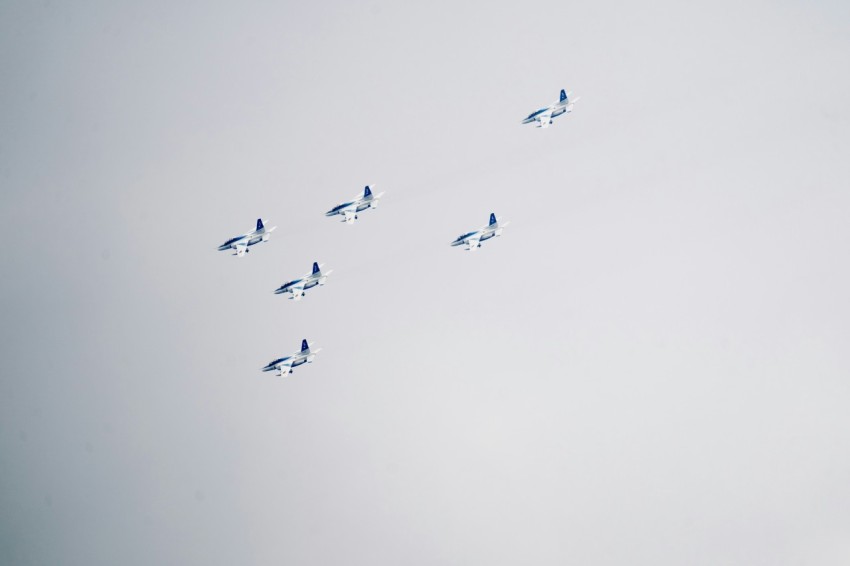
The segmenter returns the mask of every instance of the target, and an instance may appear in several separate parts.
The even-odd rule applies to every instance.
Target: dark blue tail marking
[[[302,344],[301,351],[303,352],[310,349],[309,348],[308,343],[306,339],[304,339],[302,340]]]
[[[313,264],[312,273],[315,274],[321,271],[317,262],[314,262]]]
[[[261,218],[258,218],[257,221],[256,230],[258,231],[263,229],[264,227],[263,223]]]
[[[497,219],[496,218],[495,213],[491,213],[489,223],[489,225],[493,225],[497,223]]]
[[[371,196],[372,194],[371,190],[369,186],[366,186],[364,190],[364,198]]]
[[[563,88],[560,93],[560,102],[565,102],[563,101],[567,100],[567,95],[565,90]]]

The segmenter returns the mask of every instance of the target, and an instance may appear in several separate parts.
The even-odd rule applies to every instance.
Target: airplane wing
[[[238,257],[242,257],[246,252],[248,248],[247,242],[240,242],[235,245],[235,253]]]
[[[344,218],[344,222],[348,224],[352,224],[355,220],[356,216],[356,208],[351,208],[343,211]]]
[[[290,359],[285,361],[278,365],[278,370],[279,372],[278,377],[283,376],[291,372],[292,366],[292,360]]]
[[[466,245],[467,243],[467,248],[465,248],[469,251],[473,251],[477,249],[480,245],[480,239],[479,237],[475,237],[467,240]]]
[[[291,287],[290,286],[291,298],[297,301],[301,299],[303,295],[304,291],[304,283],[303,281]]]
[[[552,117],[552,111],[548,111],[538,116],[538,120],[539,124],[538,127],[543,128],[548,128],[551,123]]]

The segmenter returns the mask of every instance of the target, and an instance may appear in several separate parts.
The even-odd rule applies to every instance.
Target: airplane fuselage
[[[305,339],[301,350],[288,356],[281,357],[271,362],[261,369],[263,372],[278,371],[280,376],[287,374],[292,373],[295,368],[304,364],[313,362],[319,349],[310,349],[307,344]]]
[[[358,213],[372,208],[376,208],[383,193],[373,194],[370,186],[366,186],[361,194],[354,197],[350,200],[337,205],[324,214],[329,217],[339,215],[344,216],[343,221],[348,224],[353,223],[358,217]]]
[[[269,240],[271,232],[277,227],[266,227],[263,222],[262,218],[258,218],[255,230],[231,238],[218,247],[219,251],[235,250],[237,256],[241,256],[249,251],[249,247]]]
[[[306,355],[296,354],[297,355],[280,358],[271,362],[261,370],[264,372],[279,370],[278,366],[291,359],[292,360],[291,367],[294,368],[309,362],[310,360],[310,355]]]
[[[263,241],[263,235],[257,235],[253,233],[239,236],[230,239],[223,244],[217,249],[220,251],[225,251],[236,248],[237,244],[244,243],[244,245],[251,246]]]
[[[557,103],[556,104],[542,108],[532,113],[521,123],[526,124],[546,119],[546,116],[549,115],[549,121],[554,118],[560,116],[568,111],[568,104]]]
[[[354,202],[345,202],[347,203],[342,203],[336,206],[326,213],[326,216],[332,216],[337,214],[341,214],[345,209],[347,209],[355,204]]]
[[[540,116],[545,113],[551,109],[551,107],[546,107],[529,114],[527,118],[523,120],[523,124],[527,124],[539,119]]]
[[[312,277],[298,279],[285,283],[275,291],[275,294],[280,294],[288,292],[294,287],[296,287],[303,282],[303,290],[307,290],[320,284],[320,277]]]
[[[347,211],[361,212],[371,207],[374,199],[371,195],[370,197],[356,200],[339,204],[326,213],[326,216],[331,216],[345,213]]]
[[[494,237],[497,235],[497,229],[491,229],[487,228],[487,229],[478,230],[459,236],[456,240],[452,242],[451,246],[458,246],[466,244],[471,240],[477,238],[480,243]]]

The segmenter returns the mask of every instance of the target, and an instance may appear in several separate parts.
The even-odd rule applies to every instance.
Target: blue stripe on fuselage
[[[291,358],[291,356],[287,356],[273,361],[266,365],[267,368],[272,368],[278,364],[287,360]]]
[[[353,202],[349,202],[347,203],[343,203],[331,209],[327,214],[332,214],[339,213],[341,210],[350,206],[354,203]]]
[[[529,115],[526,119],[530,119],[535,117],[549,110],[548,106],[539,110]]]
[[[245,235],[241,235],[230,239],[225,242],[222,246],[223,247],[231,246],[233,244],[247,237]]]

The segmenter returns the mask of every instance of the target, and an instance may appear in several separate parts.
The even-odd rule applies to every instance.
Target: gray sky
[[[349,564],[828,565],[850,563],[850,270],[848,266],[850,187],[850,9],[840,2],[565,2],[300,3],[48,2],[0,3],[0,233],[5,241],[0,294],[0,561],[4,564]],[[348,227],[321,214],[368,183],[387,193],[381,208]],[[446,245],[455,235],[484,223],[492,210],[513,222],[503,237],[472,255]],[[226,238],[250,229],[258,215],[279,226],[271,241],[240,260],[214,250]],[[267,361],[297,348],[302,337],[323,346],[316,363],[283,380],[258,371]],[[314,260],[335,270],[328,284],[297,304],[271,293],[278,285],[307,271]],[[582,97],[574,112],[543,131],[518,124],[527,113],[556,99],[562,87]]]

